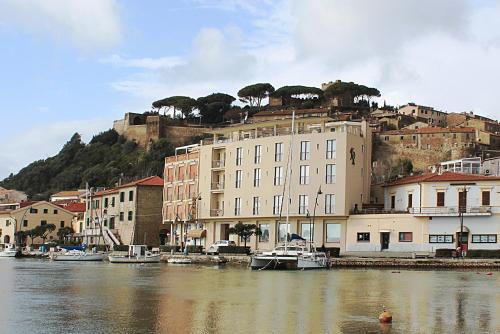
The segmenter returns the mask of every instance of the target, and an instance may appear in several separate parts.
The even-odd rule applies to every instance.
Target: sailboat
[[[313,243],[306,240],[296,234],[290,234],[290,226],[289,217],[291,192],[290,185],[291,168],[293,155],[293,139],[295,132],[295,112],[292,113],[292,123],[288,159],[287,174],[285,178],[285,187],[288,186],[286,217],[286,225],[287,233],[284,243],[277,246],[271,251],[254,254],[251,259],[250,268],[259,270],[270,269],[278,270],[283,269],[293,270],[318,269],[328,268],[328,260],[326,253],[317,251]],[[283,203],[281,203],[280,214],[281,215],[282,207]]]

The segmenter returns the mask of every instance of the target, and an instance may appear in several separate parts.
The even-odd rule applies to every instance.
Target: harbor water
[[[489,276],[486,271],[436,271],[357,269],[345,269],[318,271],[254,271],[241,267],[178,266],[163,264],[136,265],[101,263],[68,263],[29,259],[2,259],[0,263],[2,308],[0,315],[0,333],[332,333],[500,333],[500,272],[495,271]],[[377,319],[383,304],[393,313],[393,324],[381,325]]]

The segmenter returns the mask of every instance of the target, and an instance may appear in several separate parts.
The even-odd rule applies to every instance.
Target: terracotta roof
[[[500,181],[500,177],[493,176],[489,176],[474,174],[469,174],[449,172],[446,172],[441,174],[433,173],[429,173],[425,174],[406,177],[395,181],[388,184],[387,186],[394,186],[408,184],[423,182],[454,182],[461,181],[465,182],[482,181]]]
[[[157,176],[152,176],[145,178],[124,184],[120,186],[101,191],[95,193],[94,196],[101,196],[119,192],[119,189],[136,186],[159,186],[163,187],[164,185],[164,180],[161,178]]]
[[[74,203],[70,203],[62,207],[65,209],[72,212],[85,212],[86,210],[86,203],[82,203],[78,202],[79,203],[72,202]]]
[[[54,194],[50,197],[67,197],[78,196],[85,192],[83,192],[79,190],[71,190],[69,191],[61,191]]]
[[[30,206],[34,204],[38,203],[38,201],[25,201],[20,203],[20,208],[22,208]]]

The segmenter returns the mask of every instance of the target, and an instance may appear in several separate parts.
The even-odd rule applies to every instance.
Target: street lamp
[[[462,196],[459,192],[459,200],[458,211],[460,222],[460,229],[458,241],[458,247],[460,251],[460,256],[463,257],[463,239],[462,241],[463,235],[464,219],[464,215],[467,211],[467,186],[474,185],[470,183],[463,183],[461,184],[454,184],[454,186],[461,186],[462,192]],[[460,198],[463,198],[462,203],[460,203]]]

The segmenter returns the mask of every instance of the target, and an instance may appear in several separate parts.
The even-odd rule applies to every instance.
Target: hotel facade
[[[218,240],[233,240],[238,244],[242,244],[236,235],[229,235],[229,228],[239,222],[257,225],[263,233],[260,237],[253,236],[248,244],[254,249],[270,249],[285,239],[287,230],[285,213],[289,212],[289,233],[296,233],[309,240],[311,236],[317,246],[345,248],[348,214],[362,209],[362,203],[370,200],[371,133],[367,122],[334,122],[328,117],[296,118],[295,132],[292,137],[292,119],[287,117],[216,129],[211,134],[213,139],[201,141],[200,145],[187,148],[183,156],[170,157],[166,158],[163,215],[163,222],[171,231],[171,243],[200,240],[199,244],[207,246]]]

